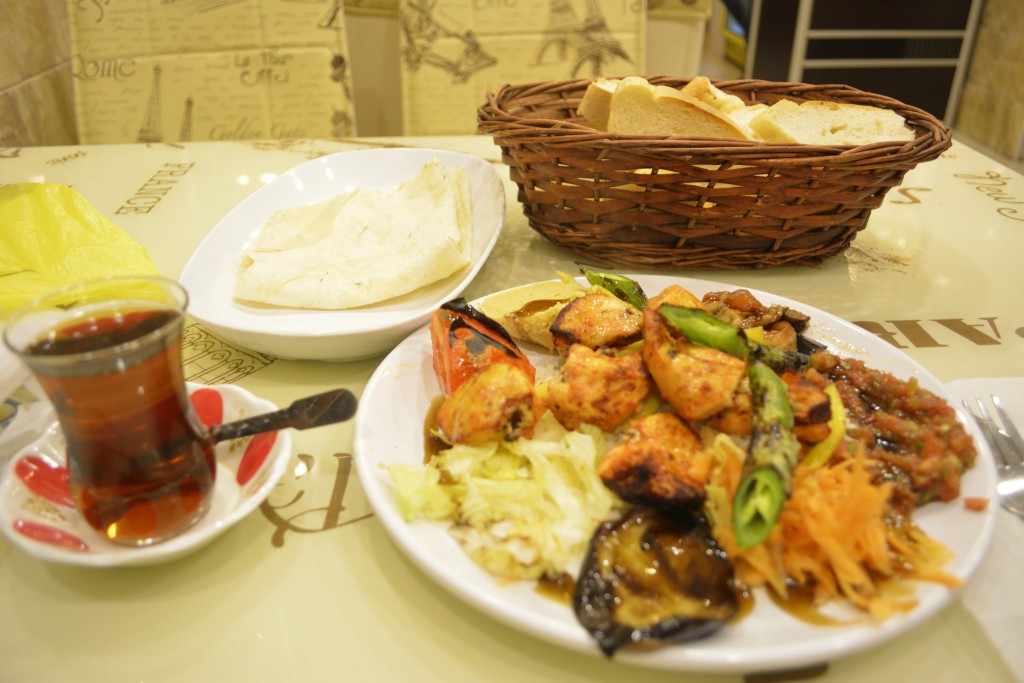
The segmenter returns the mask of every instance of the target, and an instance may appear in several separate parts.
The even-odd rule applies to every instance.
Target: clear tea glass
[[[136,546],[153,544],[176,535],[196,523],[209,506],[216,470],[213,442],[192,409],[185,385],[181,356],[181,338],[188,295],[175,281],[152,277],[118,277],[78,283],[58,290],[18,310],[5,324],[4,341],[28,366],[52,402],[66,440],[71,494],[77,508],[89,524],[117,544]]]

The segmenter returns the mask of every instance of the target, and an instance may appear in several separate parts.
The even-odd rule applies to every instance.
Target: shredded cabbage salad
[[[396,464],[386,467],[394,483],[399,507],[407,523],[419,519],[452,522],[449,531],[471,558],[491,574],[507,579],[535,579],[568,571],[579,561],[597,525],[625,510],[623,502],[601,482],[596,465],[607,449],[606,436],[598,429],[585,424],[577,431],[567,431],[547,411],[538,421],[533,438],[478,446],[458,444],[437,454],[425,465]]]

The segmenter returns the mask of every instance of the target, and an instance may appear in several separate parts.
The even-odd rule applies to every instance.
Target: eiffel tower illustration
[[[456,22],[435,8],[437,0],[410,0],[400,14],[400,28],[405,38],[401,54],[409,71],[416,71],[423,63],[438,68],[451,75],[453,83],[464,83],[477,71],[497,63],[497,59],[483,49],[473,31],[450,25]],[[462,45],[462,52],[454,58],[442,54],[435,49],[434,43],[441,38],[454,40],[455,45]]]
[[[543,32],[544,39],[533,61],[534,65],[541,64],[549,48],[555,48],[558,55],[558,61],[566,61],[572,35],[580,29],[580,22],[569,0],[550,0],[548,25]]]
[[[193,99],[189,96],[185,102],[185,106],[179,138],[179,141],[184,142],[192,141],[192,119]]]
[[[582,27],[576,36],[579,41],[576,59],[571,72],[572,77],[576,77],[586,63],[590,61],[593,76],[598,76],[602,74],[605,61],[610,58],[618,57],[632,63],[632,59],[612,33],[601,10],[599,0],[587,0],[587,12]]]
[[[625,51],[608,26],[600,5],[600,0],[587,0],[585,17],[581,20],[577,17],[570,0],[550,0],[548,24],[543,33],[543,38],[532,64],[540,65],[550,48],[555,48],[558,62],[567,61],[569,46],[575,47],[575,55],[571,71],[574,78],[589,61],[594,76],[602,75],[606,60],[617,58],[632,62],[629,54]]]
[[[161,68],[157,63],[153,69],[153,82],[142,126],[138,132],[137,141],[149,143],[162,141],[160,107],[160,80]]]
[[[318,23],[318,28],[326,29],[341,30],[343,27],[341,20],[344,10],[342,6],[342,0],[333,0],[333,2],[325,14]]]

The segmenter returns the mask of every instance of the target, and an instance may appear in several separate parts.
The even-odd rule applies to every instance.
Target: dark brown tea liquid
[[[190,409],[182,371],[181,354],[182,313],[174,310],[138,310],[113,312],[58,328],[27,347],[24,355],[54,405],[67,441],[71,495],[89,524],[118,544],[147,545],[168,538],[196,522],[206,510],[215,478],[216,466],[212,443]],[[60,363],[72,354],[76,362]]]

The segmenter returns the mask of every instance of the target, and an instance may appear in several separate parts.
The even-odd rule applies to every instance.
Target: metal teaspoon
[[[296,400],[286,408],[223,424],[210,427],[210,435],[214,443],[235,438],[287,428],[292,428],[302,430],[331,424],[348,420],[355,414],[357,406],[356,396],[346,389],[340,388],[334,390]]]

